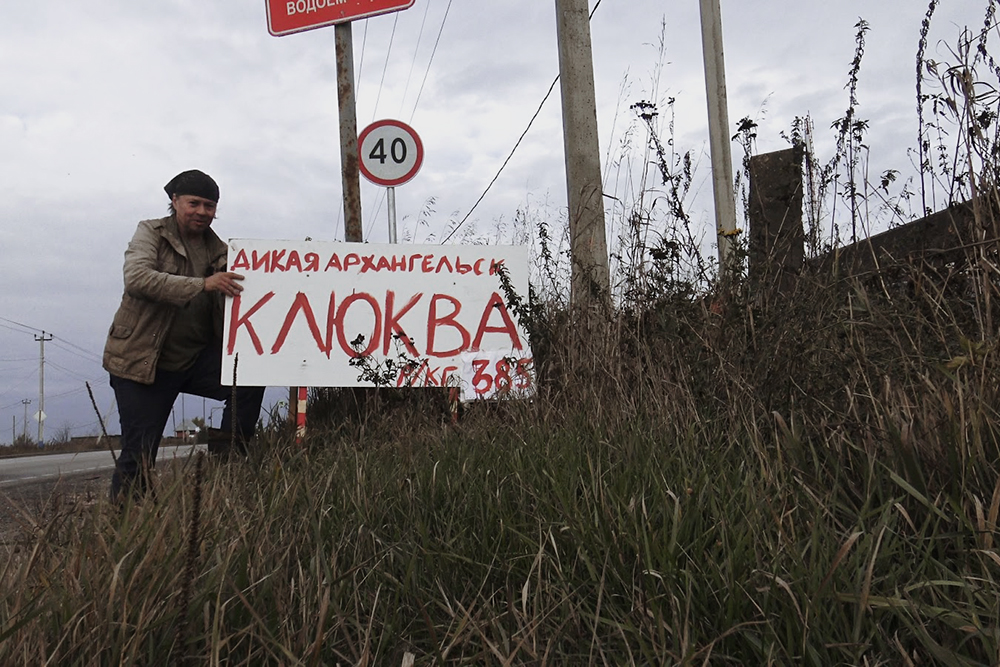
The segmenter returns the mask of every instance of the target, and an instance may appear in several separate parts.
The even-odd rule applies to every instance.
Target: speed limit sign
[[[368,180],[378,185],[393,187],[400,185],[412,179],[420,168],[423,160],[423,145],[417,133],[408,125],[400,121],[387,119],[374,122],[363,130],[359,136],[358,145],[361,171]]]

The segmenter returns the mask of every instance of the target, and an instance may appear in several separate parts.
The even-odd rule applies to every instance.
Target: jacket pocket
[[[185,273],[184,258],[173,254],[169,254],[165,256],[160,257],[158,271],[174,275],[182,275]]]
[[[138,316],[137,312],[129,308],[123,307],[116,312],[109,333],[110,337],[124,339],[130,337],[134,330]]]

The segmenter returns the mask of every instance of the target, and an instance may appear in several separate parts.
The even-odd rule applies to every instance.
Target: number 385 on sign
[[[532,357],[520,357],[500,352],[479,351],[462,354],[461,382],[462,399],[466,401],[480,399],[528,398],[535,394],[535,375]]]

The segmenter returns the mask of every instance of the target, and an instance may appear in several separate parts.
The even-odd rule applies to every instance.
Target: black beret
[[[191,195],[218,202],[219,198],[219,187],[211,177],[199,170],[189,170],[180,173],[172,179],[165,185],[164,189],[168,196],[172,199],[174,195]]]

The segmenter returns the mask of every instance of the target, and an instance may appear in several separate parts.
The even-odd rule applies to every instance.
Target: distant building
[[[185,420],[176,426],[175,435],[178,438],[188,442],[195,442],[201,429],[190,420]]]

